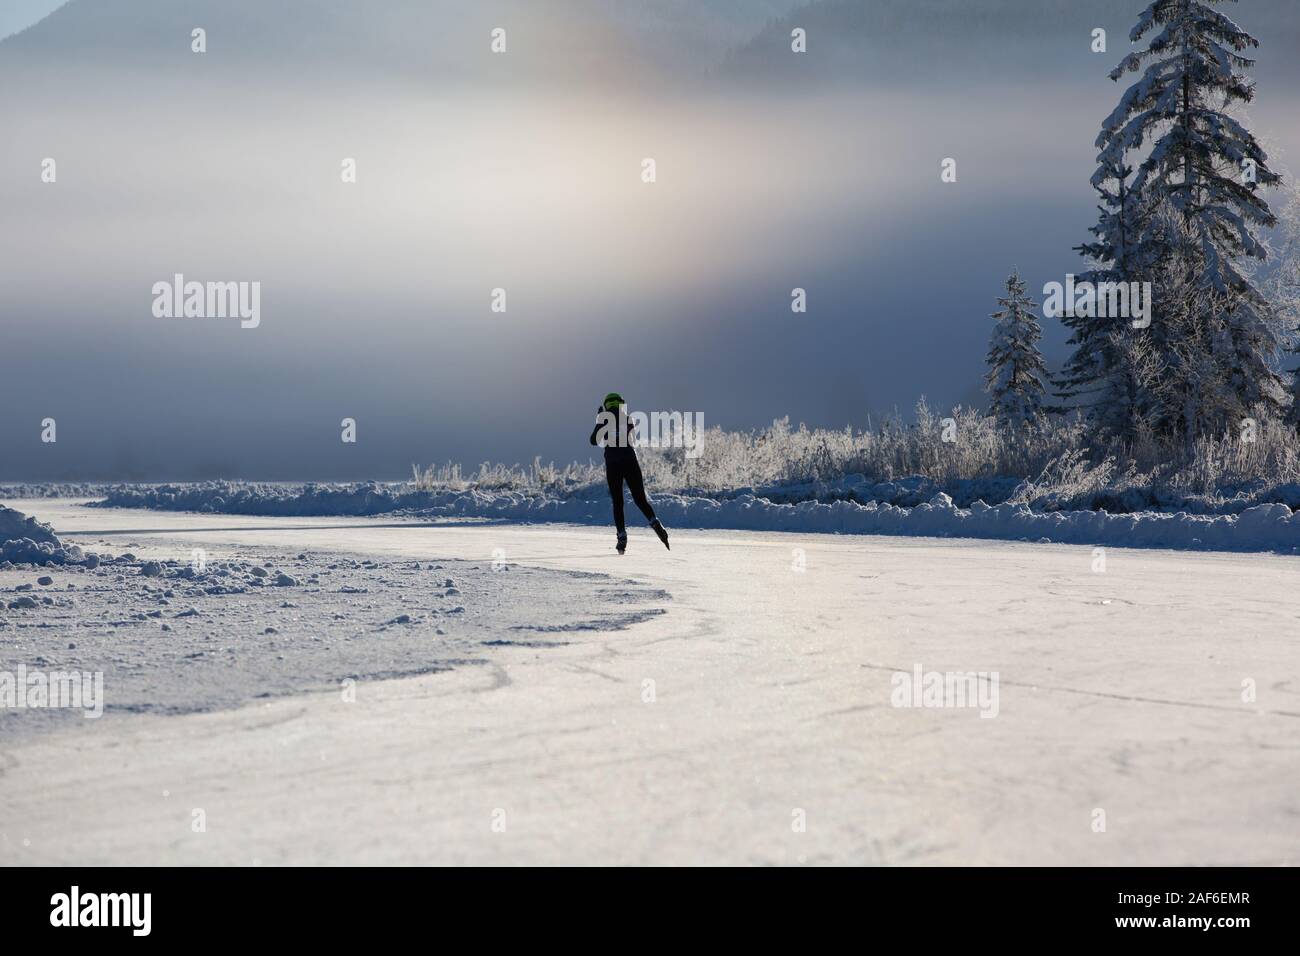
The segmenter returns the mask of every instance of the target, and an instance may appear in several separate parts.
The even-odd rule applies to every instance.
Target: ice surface
[[[287,694],[326,689],[336,692],[344,678],[361,681],[446,671],[459,666],[492,668],[486,648],[511,644],[520,632],[618,631],[663,612],[670,597],[664,592],[620,580],[499,562],[464,562],[423,552],[417,560],[375,560],[372,556],[266,546],[214,549],[196,563],[191,545],[175,543],[149,554],[121,553],[96,562],[65,564],[45,575],[24,566],[0,567],[0,673],[14,673],[17,667],[103,673],[107,714],[138,713],[171,714],[203,712]],[[80,712],[48,709],[10,709],[0,704],[0,738],[9,740],[83,721]],[[45,556],[50,543],[21,540]],[[22,529],[48,534],[48,526]]]
[[[419,562],[399,593],[412,593],[420,580],[468,585],[461,571],[427,567],[434,554],[486,568],[498,550],[514,565],[562,571],[591,586],[566,596],[584,602],[636,590],[592,574],[611,573],[672,593],[669,611],[622,631],[509,632],[479,652],[490,663],[401,680],[361,681],[353,705],[336,691],[277,698],[231,710],[179,716],[116,713],[63,730],[4,743],[0,798],[6,864],[486,863],[1271,865],[1300,862],[1295,749],[1300,671],[1294,636],[1300,605],[1292,560],[1272,555],[1109,550],[1101,567],[1088,548],[1007,542],[681,530],[667,553],[647,529],[632,527],[627,557],[613,555],[613,534],[584,526],[407,522],[380,519],[227,517],[101,509],[47,501],[32,510],[90,548],[102,539],[156,562],[199,545],[214,553],[277,547],[328,565],[327,553],[363,555],[380,567]],[[891,706],[891,675],[917,666],[999,672],[1000,713]],[[240,623],[216,647],[260,639]],[[128,661],[149,640],[144,631],[119,646]],[[379,638],[401,640],[420,625],[395,624]],[[207,811],[207,833],[190,830],[194,807]],[[378,623],[421,610],[396,608],[366,618]],[[802,833],[791,827],[796,810],[807,816]],[[9,630],[23,644],[41,632]],[[507,829],[492,830],[499,809]]]

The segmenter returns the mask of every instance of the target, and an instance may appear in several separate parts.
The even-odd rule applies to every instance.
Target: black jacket
[[[635,451],[632,441],[635,427],[631,420],[625,417],[622,423],[625,431],[624,440],[621,445],[604,445],[604,451],[606,459],[618,457],[635,457]],[[602,406],[598,411],[597,421],[591,433],[589,441],[592,446],[597,445],[599,432],[607,425],[603,417],[607,414]]]

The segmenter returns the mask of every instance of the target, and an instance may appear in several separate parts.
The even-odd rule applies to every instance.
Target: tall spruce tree
[[[1088,317],[1065,314],[1060,321],[1073,331],[1068,343],[1075,346],[1056,381],[1059,397],[1073,399],[1105,428],[1127,431],[1133,410],[1146,400],[1140,382],[1146,378],[1126,363],[1146,350],[1129,345],[1132,336],[1126,320],[1120,316]],[[1150,212],[1128,182],[1134,170],[1121,159],[1104,155],[1091,181],[1100,198],[1098,223],[1090,229],[1095,239],[1076,248],[1094,264],[1077,278],[1081,282],[1128,282],[1140,272],[1136,246]]]
[[[1038,306],[1027,297],[1024,283],[1014,271],[1006,282],[1006,295],[997,300],[1002,308],[991,316],[996,322],[991,338],[987,359],[986,389],[991,397],[991,413],[1001,425],[1015,426],[1034,421],[1043,411],[1046,371],[1038,345],[1041,335],[1041,328],[1034,311]]]
[[[1275,365],[1284,337],[1274,306],[1252,281],[1252,265],[1267,255],[1256,230],[1274,225],[1275,218],[1257,189],[1279,182],[1254,136],[1228,113],[1235,105],[1252,100],[1255,89],[1242,72],[1255,62],[1241,54],[1259,43],[1214,6],[1225,0],[1153,0],[1129,35],[1134,44],[1155,33],[1145,48],[1130,54],[1110,73],[1112,80],[1143,70],[1104,123],[1097,141],[1099,168],[1092,181],[1101,198],[1101,216],[1092,231],[1096,240],[1079,247],[1095,266],[1085,279],[1154,283],[1154,314],[1145,351],[1145,369],[1181,369],[1183,373],[1161,382],[1162,396],[1137,394],[1135,407],[1147,408],[1158,431],[1188,436],[1229,426],[1229,417],[1249,408],[1279,414],[1291,401]],[[1113,423],[1132,411],[1113,407],[1116,382],[1133,382],[1135,370],[1124,366],[1138,352],[1117,346],[1129,335],[1124,317],[1066,317],[1074,350],[1059,381],[1062,396],[1083,396],[1095,420]],[[1210,402],[1210,384],[1227,392]]]
[[[1263,284],[1264,292],[1274,304],[1283,324],[1292,331],[1292,344],[1289,351],[1294,355],[1300,355],[1300,189],[1293,180],[1285,185],[1283,199],[1277,204],[1279,225],[1275,232],[1271,254],[1273,267]],[[1292,372],[1291,385],[1292,404],[1285,419],[1293,425],[1300,426],[1300,366]]]

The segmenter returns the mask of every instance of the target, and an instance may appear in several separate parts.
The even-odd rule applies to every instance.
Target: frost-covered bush
[[[776,501],[878,501],[910,508],[944,492],[957,504],[1023,502],[1037,511],[1100,510],[1119,512],[1154,510],[1236,514],[1253,505],[1277,503],[1300,508],[1300,439],[1292,426],[1264,418],[1244,420],[1239,429],[1217,436],[1203,436],[1186,448],[1175,438],[1158,439],[1144,431],[1132,439],[1103,438],[1076,417],[1041,416],[1019,427],[1005,427],[981,411],[958,407],[943,415],[921,400],[910,423],[893,418],[863,430],[792,427],[787,418],[748,432],[707,428],[696,459],[678,449],[640,448],[638,453],[650,492],[732,499],[748,492]],[[591,460],[559,466],[535,459],[530,466],[483,463],[471,472],[456,464],[417,468],[408,482],[370,482],[353,485],[231,482],[106,487],[100,492],[108,505],[247,514],[373,514],[427,507],[431,497],[448,492],[511,493],[548,499],[597,501],[606,496],[603,464]]]
[[[940,415],[921,399],[909,424],[894,417],[866,430],[794,428],[786,417],[765,428],[746,431],[705,430],[699,457],[689,458],[682,449],[640,448],[638,453],[649,488],[655,492],[725,496],[751,489],[781,500],[848,498],[886,500],[906,506],[945,490],[957,501],[1022,501],[1038,510],[1099,509],[1114,511],[1179,508],[1197,512],[1236,511],[1254,504],[1300,498],[1300,440],[1290,425],[1264,420],[1219,437],[1202,437],[1186,448],[1175,439],[1158,440],[1147,434],[1128,441],[1097,436],[1078,417],[1042,416],[1019,427],[1006,427],[982,411],[959,407]],[[415,470],[415,491],[464,490],[539,492],[560,497],[588,497],[604,495],[603,466],[593,461],[557,466],[534,461],[530,468],[484,463],[471,473],[454,464]]]

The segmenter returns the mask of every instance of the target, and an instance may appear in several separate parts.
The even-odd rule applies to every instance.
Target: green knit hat
[[[626,404],[622,396],[616,392],[611,392],[606,395],[603,401],[603,406],[606,411],[612,412],[616,412],[619,406]]]

